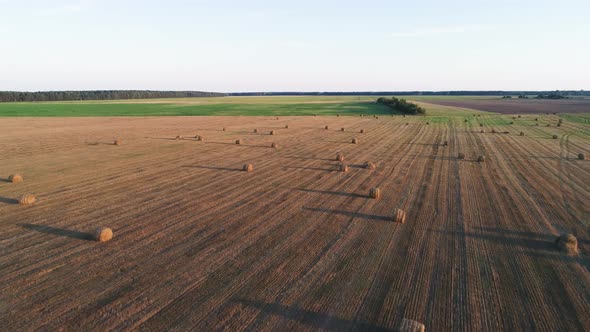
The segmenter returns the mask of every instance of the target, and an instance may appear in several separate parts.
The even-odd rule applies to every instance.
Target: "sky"
[[[590,90],[590,0],[535,1],[419,0],[415,1],[379,0],[350,1],[316,0],[281,1],[179,0],[156,1],[117,0],[0,0],[0,91],[92,90],[101,89],[191,90],[225,92],[266,91],[361,91],[522,90]]]

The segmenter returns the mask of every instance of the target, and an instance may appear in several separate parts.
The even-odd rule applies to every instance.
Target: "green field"
[[[356,116],[360,114],[371,115],[385,115],[396,114],[388,108],[375,102],[378,96],[259,96],[253,97],[184,98],[100,101],[33,102],[9,103],[0,103],[0,116],[41,117],[59,117],[118,116],[236,116],[240,115],[261,116],[322,115],[334,115],[338,114]],[[426,108],[429,116],[445,116],[462,115],[466,113],[481,113],[480,111],[443,106],[419,102],[420,105]]]
[[[22,103],[0,103],[0,116],[42,117],[99,116],[216,116],[248,115],[252,116],[325,115],[343,114],[341,115],[375,114],[379,115],[392,114],[391,110],[384,106],[375,103],[375,97],[332,97],[328,98],[320,97],[225,97],[221,98],[199,98],[103,101],[64,102]]]

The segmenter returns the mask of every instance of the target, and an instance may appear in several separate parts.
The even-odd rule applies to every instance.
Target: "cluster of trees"
[[[568,98],[565,96],[560,94],[554,93],[550,93],[552,94],[540,94],[535,97],[535,98],[540,99],[563,99]]]
[[[94,91],[58,91],[36,92],[26,92],[0,91],[0,102],[27,102],[50,101],[64,101],[87,100],[105,100],[128,99],[174,98],[197,97],[220,97],[226,94],[195,91],[160,91],[138,90],[98,90]]]
[[[421,115],[426,113],[425,109],[421,107],[414,103],[408,102],[404,99],[399,99],[395,97],[388,98],[384,97],[377,98],[377,103],[385,105],[391,108],[404,114],[417,115]]]

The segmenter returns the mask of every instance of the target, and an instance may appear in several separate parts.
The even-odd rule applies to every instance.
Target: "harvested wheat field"
[[[327,330],[393,330],[409,321],[430,331],[516,331],[521,330],[582,331],[590,325],[590,161],[578,159],[578,154],[590,154],[590,126],[566,120],[560,127],[535,126],[534,116],[527,114],[510,126],[510,116],[469,114],[468,121],[462,116],[444,118],[335,116],[265,117],[3,118],[0,122],[0,252],[0,325],[4,331],[43,330],[248,330],[252,331]],[[572,234],[577,239],[578,255],[567,255],[555,246],[560,234]],[[109,242],[95,241],[95,230],[105,225],[115,234]],[[336,152],[344,153],[349,172],[338,172]],[[17,202],[23,194],[35,194],[36,203],[25,207]],[[9,174],[22,174],[27,180],[17,184],[8,182]],[[394,210],[406,211],[405,223],[394,222]],[[380,199],[372,199],[366,194],[374,187],[380,188]],[[349,144],[359,130],[364,129],[361,144]],[[175,137],[194,137],[195,132],[208,138],[205,142]],[[543,123],[557,123],[558,116],[543,116]],[[243,164],[254,164],[254,172],[242,172]],[[375,169],[364,168],[367,159],[380,166]],[[484,163],[476,162],[479,155],[487,157]]]

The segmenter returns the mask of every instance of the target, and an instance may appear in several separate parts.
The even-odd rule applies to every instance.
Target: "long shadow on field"
[[[10,182],[8,178],[0,178],[0,182],[10,183],[11,181]]]
[[[86,240],[92,240],[92,234],[64,229],[57,228],[49,226],[44,225],[24,224],[17,224],[23,228],[43,233],[77,239]]]
[[[364,218],[365,219],[383,221],[390,221],[393,219],[392,218],[385,216],[372,215],[368,214],[353,212],[337,210],[328,209],[320,208],[310,208],[304,207],[305,210],[316,212],[345,215],[345,216],[352,217]]]
[[[483,232],[455,232],[431,230],[434,232],[455,236],[459,236],[493,242],[494,243],[507,246],[516,246],[532,250],[553,251],[554,249],[554,237],[550,238],[541,234],[529,233],[531,234],[524,233],[521,235],[504,232],[500,229],[496,232],[494,228],[480,228]],[[495,231],[489,231],[488,229],[491,229]]]
[[[189,165],[185,165],[181,167],[193,168],[208,169],[214,170],[233,171],[242,171],[242,169],[240,168],[229,168],[210,166],[205,166]]]
[[[485,227],[478,227],[483,231],[496,233],[508,236],[517,236],[524,237],[535,238],[547,241],[547,242],[552,243],[557,239],[557,235],[549,233],[539,233],[523,231],[516,231],[503,228]],[[579,244],[590,244],[590,242],[578,236],[577,240]],[[567,233],[564,230],[563,233]]]
[[[330,161],[335,161],[335,159],[320,158],[306,157],[287,156],[286,156],[282,157],[285,158],[294,159],[309,160],[313,160]]]
[[[492,227],[477,227],[482,231],[492,233],[496,233],[508,236],[516,236],[533,238],[537,238],[544,239],[548,241],[551,241],[555,239],[555,236],[551,234],[547,234],[531,232],[527,231],[517,231],[504,228]]]
[[[415,155],[410,155],[410,157],[419,157],[427,159],[436,160],[459,160],[458,158],[454,157],[445,157],[429,155],[419,154],[413,154]],[[465,159],[461,161],[476,161],[476,159],[471,160]]]
[[[268,303],[246,300],[237,300],[241,304],[259,309],[264,316],[274,315],[283,317],[289,320],[297,321],[308,326],[313,329],[327,330],[332,331],[349,331],[353,330],[366,331],[391,331],[385,328],[364,322],[350,320],[339,318],[335,316],[302,309],[296,306],[288,306],[276,303]]]
[[[318,190],[311,189],[291,188],[287,188],[287,189],[305,192],[311,193],[315,193],[333,195],[349,197],[364,198],[368,198],[368,196],[355,193],[338,192],[334,191]]]
[[[264,148],[270,148],[270,144],[268,145],[261,145],[243,144],[239,144],[224,142],[205,142],[205,144],[212,144],[227,145],[231,145],[241,147],[245,147]]]
[[[323,171],[327,171],[329,172],[337,170],[335,169],[331,169],[312,167],[304,167],[288,166],[284,166],[283,169],[297,169],[310,170]]]
[[[178,138],[178,139],[174,137],[175,138],[159,137],[147,137],[148,139],[161,140],[175,141],[178,140],[194,140],[194,136],[192,137],[184,137]]]
[[[95,141],[93,142],[86,141],[85,144],[88,145],[94,146],[101,145],[115,145],[114,141],[104,142]]]
[[[19,202],[18,200],[4,197],[0,197],[0,203],[11,204],[18,204]],[[6,182],[8,182],[7,180]]]

